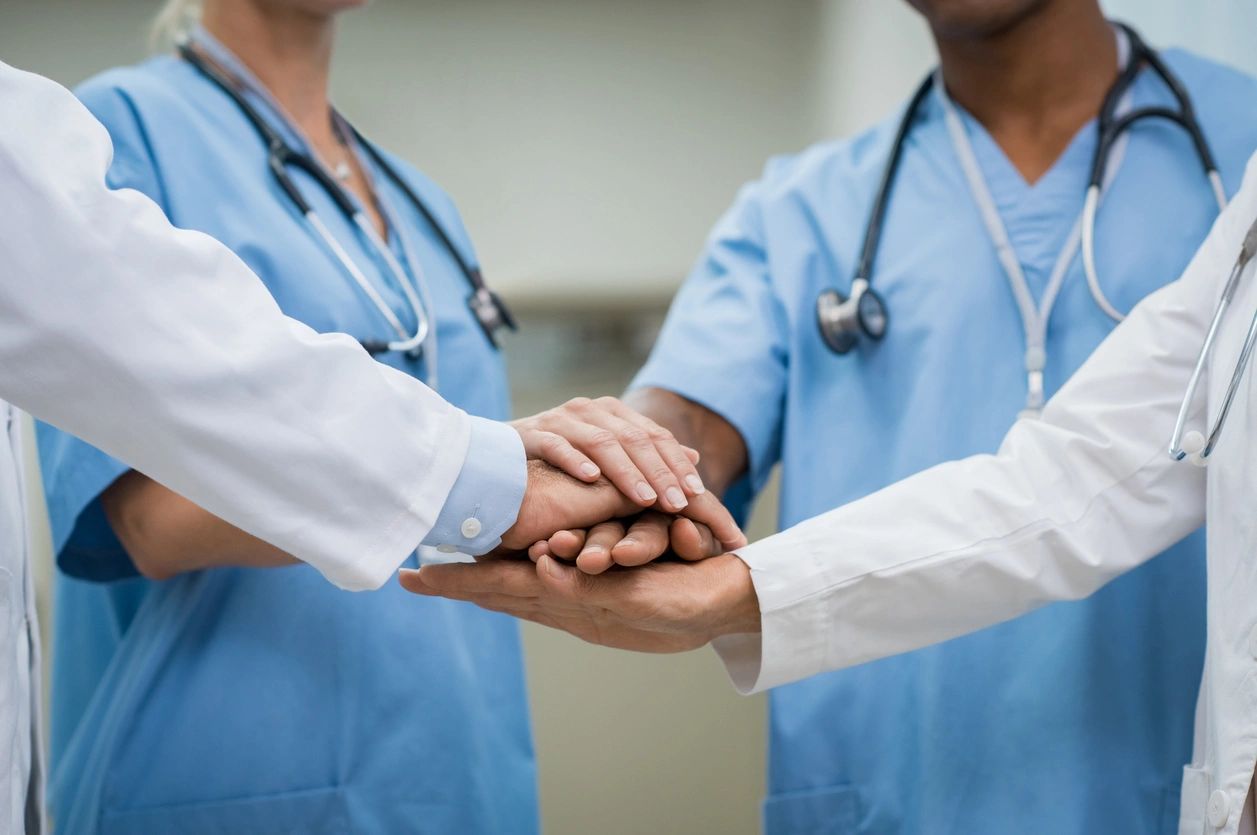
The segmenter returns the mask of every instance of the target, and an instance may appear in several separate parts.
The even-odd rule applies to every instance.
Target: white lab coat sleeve
[[[312,564],[340,587],[352,589],[379,587],[432,528],[467,457],[473,420],[417,381],[372,360],[352,338],[320,334],[283,315],[261,282],[228,249],[206,235],[172,228],[157,205],[135,191],[107,189],[104,178],[113,151],[106,132],[69,92],[52,81],[0,64],[0,312],[0,397],[110,453],[242,529]],[[517,485],[523,480],[523,446],[497,445],[514,451],[500,463],[504,480]],[[481,522],[499,533],[513,524],[518,505]],[[511,429],[486,422],[485,431],[499,435]]]
[[[919,648],[1007,620],[1048,602],[1084,598],[1112,578],[1149,559],[1202,524],[1205,511],[1205,472],[1185,462],[1172,462],[1166,452],[1180,403],[1223,283],[1257,210],[1257,180],[1251,160],[1244,185],[1180,280],[1145,299],[1049,403],[1041,419],[1019,421],[996,454],[944,464],[739,551],[749,566],[762,611],[763,635],[727,637],[715,642],[737,687],[744,692],[762,690],[812,675]],[[1203,384],[1191,426],[1202,427]]]

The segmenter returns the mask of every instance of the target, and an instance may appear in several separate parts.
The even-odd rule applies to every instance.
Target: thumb
[[[541,556],[536,565],[537,572],[543,584],[553,596],[568,600],[576,600],[587,597],[592,589],[594,578],[576,568],[563,565],[549,556]]]

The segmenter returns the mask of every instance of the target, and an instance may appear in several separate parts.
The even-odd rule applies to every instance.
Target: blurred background
[[[473,234],[488,278],[520,314],[522,331],[507,343],[518,414],[528,414],[576,395],[619,394],[644,357],[668,303],[716,218],[769,157],[855,131],[891,113],[934,61],[927,30],[903,0],[378,0],[367,9],[347,16],[336,65],[335,101],[366,134],[417,164],[454,195]],[[545,829],[554,835],[641,833],[756,833],[764,770],[764,701],[735,696],[712,652],[657,658],[599,651],[564,636],[525,626]],[[0,60],[72,85],[109,66],[138,60],[147,53],[146,27],[160,0],[0,0]],[[1257,73],[1257,53],[1250,45],[1257,12],[1255,0],[1109,0],[1109,13],[1134,23],[1155,46],[1182,45]],[[774,491],[770,489],[754,512],[752,539],[773,531]],[[42,623],[50,624],[46,531],[41,518]]]

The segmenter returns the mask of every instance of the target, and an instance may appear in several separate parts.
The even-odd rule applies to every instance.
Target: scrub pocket
[[[763,803],[763,827],[765,835],[852,835],[855,831],[860,817],[858,792],[854,787],[844,785],[811,790],[784,793],[771,796]]]
[[[157,833],[178,833],[182,835],[240,835],[244,833],[266,833],[270,835],[350,835],[352,831],[346,801],[340,788],[328,788],[218,802],[183,804],[122,811],[106,809],[101,820],[100,835],[153,835]]]
[[[1184,771],[1179,804],[1180,823],[1176,831],[1181,835],[1202,835],[1205,831],[1205,817],[1210,788],[1210,780],[1207,770],[1200,768],[1185,767]]]

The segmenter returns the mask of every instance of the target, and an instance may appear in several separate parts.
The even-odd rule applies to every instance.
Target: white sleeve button
[[[457,553],[458,550],[456,546],[448,544],[442,544],[437,546],[436,550],[440,553],[445,554],[450,554]]]
[[[1211,795],[1207,804],[1207,814],[1210,825],[1219,829],[1225,826],[1229,818],[1229,802],[1226,793],[1220,790],[1216,790]]]
[[[461,527],[462,536],[466,539],[470,540],[474,539],[480,535],[482,531],[482,524],[477,518],[468,518],[462,522]]]

